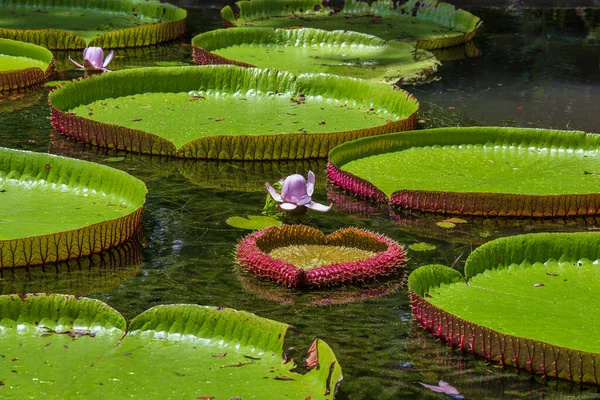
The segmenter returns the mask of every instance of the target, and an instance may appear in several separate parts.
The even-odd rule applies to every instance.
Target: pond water
[[[537,231],[567,231],[597,229],[598,223],[594,218],[545,221],[525,221],[472,219],[449,230],[435,224],[445,218],[411,213],[397,213],[348,198],[325,184],[325,160],[293,163],[236,163],[181,160],[118,153],[75,143],[55,133],[50,124],[46,89],[0,98],[0,146],[63,155],[102,163],[126,171],[144,181],[149,189],[140,243],[129,244],[114,257],[50,267],[43,271],[32,269],[30,273],[2,271],[0,288],[5,294],[15,290],[84,293],[108,303],[130,319],[156,304],[191,303],[232,307],[291,324],[285,347],[287,354],[300,360],[315,336],[325,340],[335,351],[345,375],[337,398],[358,399],[438,398],[417,382],[435,384],[441,379],[450,383],[468,398],[516,398],[597,397],[598,388],[536,377],[453,351],[422,331],[412,319],[403,275],[363,287],[350,287],[312,292],[284,289],[250,276],[234,268],[233,254],[236,243],[249,232],[234,228],[224,222],[231,216],[260,215],[265,200],[264,181],[274,182],[289,173],[313,170],[317,175],[316,202],[335,202],[335,208],[327,213],[310,212],[301,217],[289,218],[285,222],[300,222],[329,232],[343,227],[355,226],[382,233],[404,244],[429,243],[436,249],[422,252],[408,250],[407,272],[426,263],[441,263],[461,269],[468,254],[481,243],[500,236]],[[439,55],[453,59],[465,53],[481,53],[478,57],[443,62],[438,81],[408,88],[421,101],[420,127],[492,125],[574,129],[599,132],[600,114],[594,109],[600,101],[600,45],[596,31],[599,14],[583,9],[528,9],[522,10],[473,9],[485,22],[472,47]],[[189,10],[188,29],[186,40],[159,47],[118,52],[111,68],[154,65],[156,61],[191,62],[190,38],[198,33],[221,27],[218,10],[227,2],[180,1]],[[82,76],[65,62],[67,54],[59,54],[58,80]],[[95,279],[84,276],[82,270],[93,270]],[[103,284],[106,289],[98,294],[94,286]],[[70,53],[75,60],[81,57],[78,51]],[[110,270],[97,273],[107,263]],[[137,255],[141,245],[141,268]]]

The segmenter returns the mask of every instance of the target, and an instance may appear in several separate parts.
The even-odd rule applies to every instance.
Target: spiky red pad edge
[[[230,59],[210,52],[196,45],[193,45],[193,58],[195,63],[201,65],[213,65],[228,64],[240,66],[245,67],[252,67],[257,68],[254,65]]]
[[[390,200],[392,204],[405,208],[429,212],[437,212],[462,215],[469,215],[491,217],[519,217],[523,218],[587,216],[600,214],[600,194],[546,195],[521,195],[501,193],[455,192],[403,190],[393,193]]]
[[[317,158],[325,158],[331,149],[344,142],[359,138],[415,129],[416,112],[404,119],[368,128],[339,132],[307,134],[243,135],[239,136],[223,135],[203,137],[192,141],[176,149],[174,144],[154,134],[147,132],[92,120],[57,109],[51,105],[52,123],[55,129],[62,134],[80,142],[108,148],[139,153],[189,158],[232,160],[293,160]]]
[[[0,92],[5,92],[24,89],[25,88],[37,86],[54,73],[55,63],[54,57],[52,58],[45,72],[37,67],[5,71],[0,72]]]
[[[474,354],[506,365],[526,370],[530,373],[570,380],[576,382],[588,382],[598,385],[600,378],[600,354],[574,350],[534,340],[512,336],[464,320],[433,305],[413,291],[409,289],[412,311],[419,324],[428,331],[447,343],[451,346]]]
[[[236,261],[251,272],[262,277],[279,282],[290,287],[335,285],[367,280],[380,276],[388,275],[403,266],[406,260],[406,254],[402,246],[385,236],[355,228],[349,228],[337,231],[326,237],[323,233],[313,228],[300,225],[283,225],[279,227],[270,227],[247,236],[238,244],[236,252]],[[324,244],[333,243],[351,245],[358,242],[372,250],[378,251],[377,255],[366,260],[361,261],[327,265],[306,271],[289,263],[274,259],[267,254],[276,247],[294,244]],[[265,237],[271,235],[281,240],[271,243],[266,243]]]
[[[386,195],[372,183],[353,174],[342,170],[331,162],[329,162],[327,168],[327,172],[329,180],[344,190],[360,197],[387,203],[388,199]]]
[[[103,251],[116,246],[126,241],[135,234],[140,225],[143,211],[143,206],[125,216],[117,219],[95,224],[75,230],[60,232],[52,234],[9,240],[0,240],[0,268],[15,267],[26,267],[31,265],[52,263],[85,256]]]

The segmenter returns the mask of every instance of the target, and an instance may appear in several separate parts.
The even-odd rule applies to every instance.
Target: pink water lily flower
[[[455,399],[464,399],[464,397],[460,394],[456,388],[452,386],[448,383],[440,379],[438,386],[425,384],[426,383],[419,382],[421,385],[435,392],[442,393],[449,395]]]
[[[114,51],[111,51],[104,59],[104,52],[102,48],[98,47],[86,47],[83,52],[83,65],[79,64],[69,57],[68,57],[71,62],[76,66],[81,69],[96,71],[101,70],[101,71],[110,72],[106,67],[112,60],[114,55]]]
[[[309,170],[308,175],[308,183],[302,175],[298,174],[294,174],[287,177],[283,180],[281,194],[280,194],[268,183],[266,183],[266,189],[275,201],[281,203],[279,207],[284,210],[293,210],[299,207],[305,207],[317,211],[326,212],[330,210],[332,206],[327,206],[314,202],[311,197],[314,190],[315,180],[315,176],[313,172]]]

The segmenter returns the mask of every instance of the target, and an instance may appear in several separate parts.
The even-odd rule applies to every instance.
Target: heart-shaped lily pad
[[[105,250],[124,242],[134,234],[140,225],[146,192],[146,188],[143,182],[121,171],[94,163],[43,154],[0,148],[0,268],[50,263],[84,256]]]
[[[259,317],[247,312],[224,308],[182,304],[157,306],[139,315],[127,326],[125,319],[115,310],[98,300],[62,295],[0,296],[0,375],[2,379],[0,394],[3,398],[109,398],[137,397],[146,398],[240,399],[263,398],[267,392],[300,399],[332,399],[342,378],[341,369],[332,351],[327,344],[317,339],[310,348],[306,362],[309,371],[304,374],[293,371],[297,365],[292,361],[286,361],[283,346],[286,324]]]
[[[60,132],[82,142],[135,152],[192,158],[239,160],[271,160],[316,158],[325,157],[330,149],[339,143],[361,137],[412,129],[418,104],[412,95],[383,84],[330,75],[305,74],[297,76],[285,71],[265,70],[226,65],[195,67],[147,68],[115,72],[65,84],[50,94],[54,127]]]
[[[37,85],[53,74],[55,62],[52,53],[48,50],[42,47],[31,44],[5,39],[0,39],[0,92],[20,89]]]
[[[343,11],[335,12],[328,7],[329,1],[317,0],[251,0],[235,2],[239,10],[237,16],[231,7],[227,6],[221,10],[221,16],[226,26],[256,26],[286,28],[299,26],[332,30],[343,30],[360,32],[375,35],[386,40],[400,40],[415,43],[418,48],[431,49],[456,46],[471,41],[482,22],[479,18],[461,9],[456,9],[453,5],[435,0],[411,0],[403,2],[395,2],[391,0],[382,0],[369,3],[355,0],[345,0]]]
[[[309,72],[333,74],[390,83],[413,83],[432,79],[439,64],[436,58],[430,53],[424,50],[417,50],[408,43],[387,42],[377,37],[356,32],[336,31],[326,31],[318,29],[309,29],[238,28],[216,30],[200,34],[193,39],[194,59],[198,64],[229,64],[286,70],[296,74]]]
[[[321,286],[361,281],[392,273],[402,267],[405,261],[405,252],[402,246],[387,237],[355,228],[349,228],[337,231],[327,236],[317,229],[299,225],[282,225],[284,226],[267,228],[246,237],[237,245],[236,259],[239,264],[256,275],[279,282],[287,286]]]
[[[451,345],[498,362],[525,369],[531,372],[581,382],[600,383],[600,347],[596,334],[600,328],[597,316],[600,311],[596,298],[600,286],[597,279],[600,260],[600,233],[549,234],[545,233],[510,237],[495,240],[479,247],[467,259],[465,269],[466,283],[460,272],[438,265],[421,266],[411,274],[408,281],[414,314],[421,325]]]
[[[134,238],[116,247],[100,253],[87,256],[82,258],[27,268],[9,268],[1,270],[0,285],[0,294],[31,293],[35,292],[52,293],[63,293],[72,295],[81,296],[110,291],[136,276],[140,272],[142,264],[141,245],[137,234]]]
[[[158,1],[136,0],[110,1],[102,0],[2,0],[0,4],[0,37],[38,44],[53,50],[65,50],[82,49],[88,46],[111,48],[131,47],[152,45],[172,40],[182,35],[185,30],[186,10]]]
[[[531,217],[554,217],[596,215],[600,213],[600,149],[600,137],[582,132],[510,128],[473,127],[423,130],[363,139],[341,145],[330,151],[329,178],[340,187],[360,196],[390,203],[403,208],[432,212],[486,216]]]
[[[246,218],[238,216],[234,216],[227,219],[226,223],[231,226],[242,229],[254,230],[258,230],[273,226],[278,226],[283,225],[281,221],[275,218],[269,216],[255,215],[248,215],[248,217]]]

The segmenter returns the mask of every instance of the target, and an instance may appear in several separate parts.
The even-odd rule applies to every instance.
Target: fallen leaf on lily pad
[[[468,221],[460,218],[453,217],[453,218],[446,219],[442,222],[447,222],[455,224],[462,224],[467,222]]]
[[[226,220],[226,223],[231,226],[242,229],[254,230],[258,230],[263,229],[267,227],[274,226],[281,226],[282,222],[273,217],[265,216],[249,215],[248,218],[237,216],[231,217]]]
[[[453,223],[445,221],[440,221],[442,222],[437,222],[436,225],[443,228],[453,228],[457,225]]]
[[[417,251],[428,251],[436,249],[436,246],[428,243],[422,242],[418,242],[420,243],[415,243],[408,246],[410,250]]]
[[[54,88],[59,86],[65,83],[70,82],[70,80],[60,80],[56,81],[50,81],[45,83],[44,86],[51,88]]]

